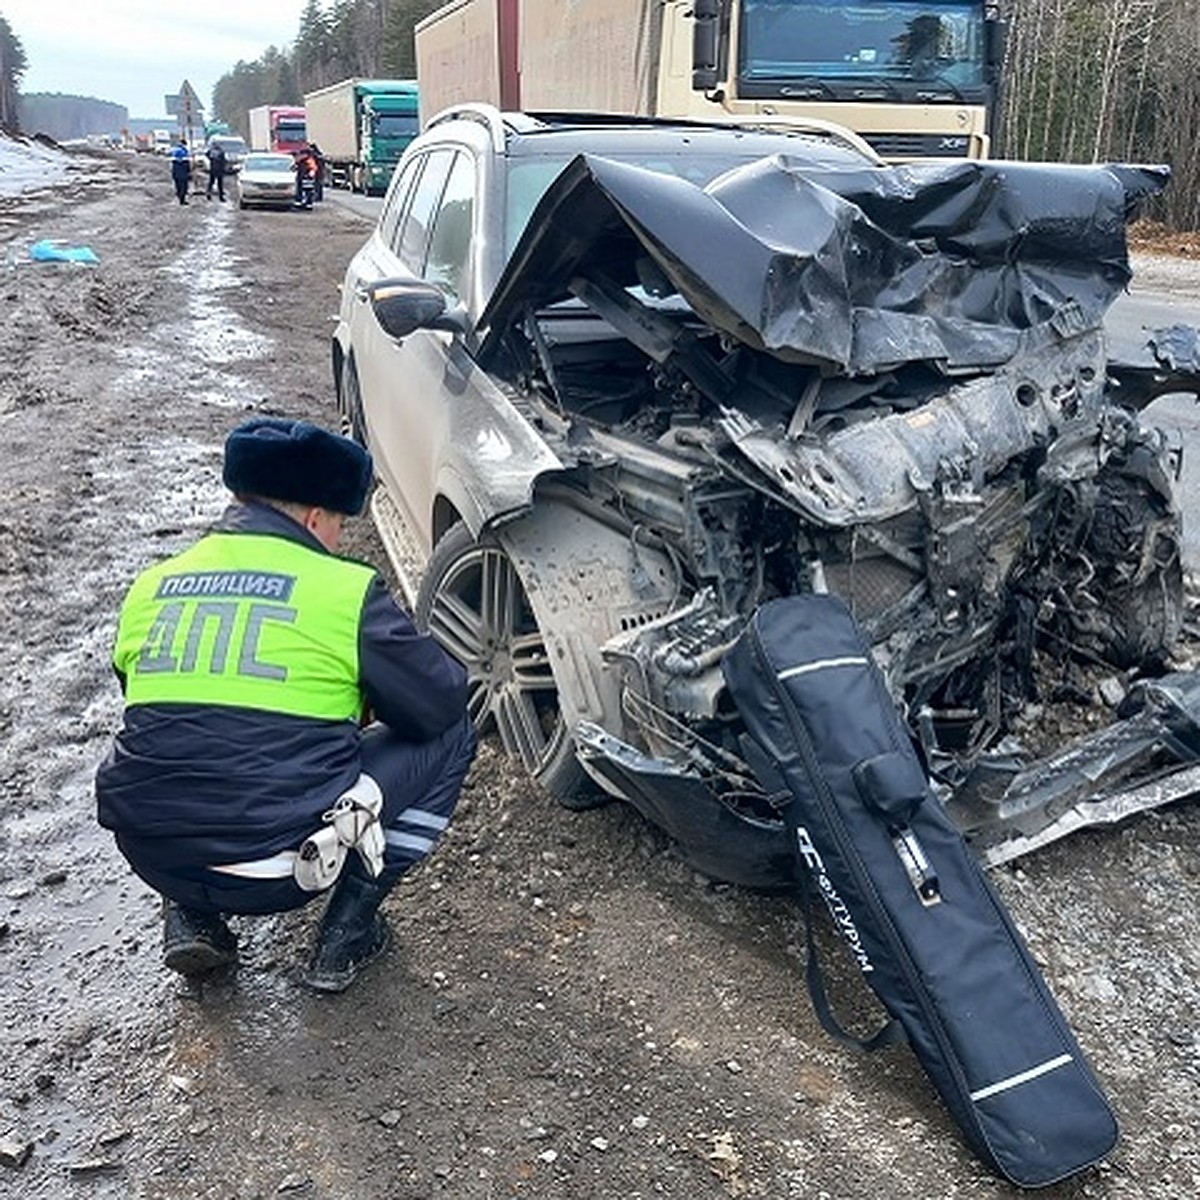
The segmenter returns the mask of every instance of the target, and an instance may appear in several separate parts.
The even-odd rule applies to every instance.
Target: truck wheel
[[[489,536],[477,541],[461,521],[450,528],[434,549],[416,600],[417,624],[434,636],[468,671],[469,713],[481,733],[496,729],[506,752],[517,760],[555,799],[569,808],[595,807],[598,799],[575,755],[573,742],[562,718],[550,657],[520,579],[504,551]]]

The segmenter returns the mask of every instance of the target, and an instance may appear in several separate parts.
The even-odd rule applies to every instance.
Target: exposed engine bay
[[[1137,410],[1162,390],[1197,390],[1200,371],[1185,355],[1127,368],[1107,361],[1102,315],[1127,276],[1123,231],[1128,211],[1163,181],[1150,170],[940,166],[885,195],[875,180],[842,179],[840,196],[783,160],[754,165],[700,190],[616,163],[579,159],[545,199],[497,294],[484,355],[569,470],[541,483],[534,536],[516,527],[508,538],[549,645],[573,667],[556,673],[564,710],[588,773],[678,835],[698,866],[729,876],[696,840],[696,782],[752,826],[778,824],[775,809],[740,753],[737,718],[721,686],[719,659],[758,605],[777,596],[825,590],[844,598],[862,626],[948,809],[987,860],[1000,861],[1066,831],[1080,800],[1177,770],[1200,757],[1200,696],[1190,676],[1169,671],[1184,612],[1179,513],[1172,496],[1182,449],[1161,431],[1141,425]],[[550,564],[542,550],[550,533],[538,509],[573,512],[576,552]],[[1135,718],[1122,736],[1096,731],[1097,680],[1111,680],[1108,699]],[[1015,738],[1023,714],[1058,704],[1075,710],[1073,722],[1044,719]],[[1067,750],[1054,737],[1073,724],[1086,741]],[[712,854],[729,854],[719,819]],[[1035,199],[1055,210],[1030,217]]]

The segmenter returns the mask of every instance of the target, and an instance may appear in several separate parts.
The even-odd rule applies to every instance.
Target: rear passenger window
[[[453,150],[435,150],[428,155],[399,230],[398,256],[403,264],[416,275],[421,275],[428,247],[431,221],[439,203],[455,156]]]

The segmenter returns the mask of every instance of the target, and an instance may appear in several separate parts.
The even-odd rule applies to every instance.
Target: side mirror
[[[1007,47],[1008,27],[1007,23],[998,19],[985,20],[984,29],[985,42],[984,46],[985,64],[992,69],[997,72],[1004,63]]]
[[[369,285],[367,291],[370,304],[381,327],[392,339],[401,340],[419,329],[438,329],[460,333],[465,330],[460,309],[447,311],[446,294],[434,284],[419,280],[385,279]]]
[[[705,92],[714,90],[720,82],[720,27],[721,5],[720,0],[694,0],[693,9],[694,22],[692,56],[692,90]]]

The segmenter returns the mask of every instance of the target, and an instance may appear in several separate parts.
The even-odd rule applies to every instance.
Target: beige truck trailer
[[[851,6],[819,0],[451,0],[417,24],[415,36],[422,119],[465,100],[532,112],[584,111],[733,120],[762,117],[833,122],[857,132],[884,158],[987,157],[1004,41],[995,5],[984,0],[951,0],[933,5],[915,0],[862,0]]]

